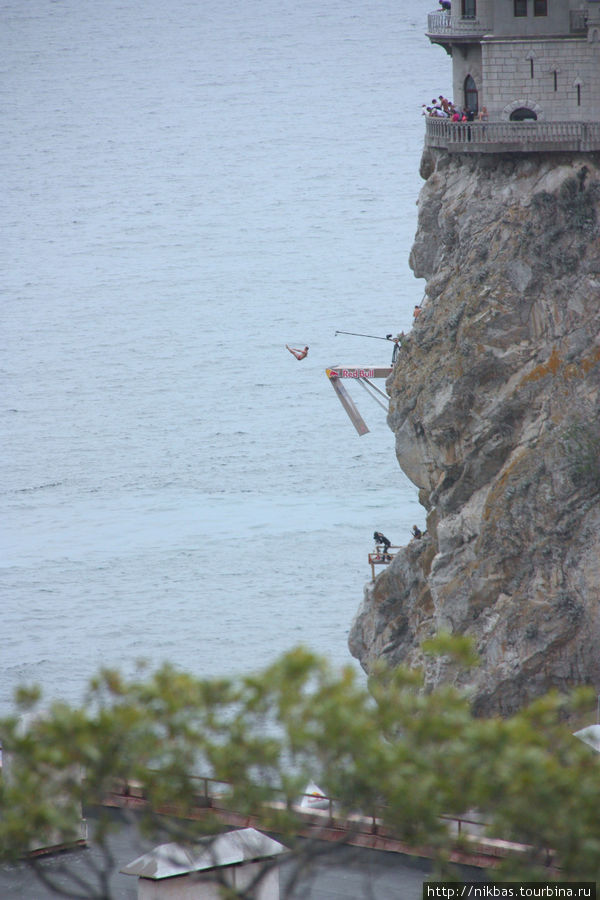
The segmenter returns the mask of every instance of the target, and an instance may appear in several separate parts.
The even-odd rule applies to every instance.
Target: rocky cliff
[[[418,229],[410,260],[416,277],[426,279],[426,298],[387,385],[391,397],[389,423],[395,434],[399,465],[419,489],[419,498],[427,513],[427,536],[410,542],[369,587],[351,630],[349,647],[367,671],[376,659],[424,667],[428,687],[453,679],[471,690],[477,712],[507,714],[549,689],[589,683],[600,689],[600,193],[600,157],[588,154],[508,156],[456,155],[426,149],[420,168],[425,182],[420,195]],[[483,664],[476,669],[458,674],[448,662],[423,658],[421,641],[441,630],[473,636]]]

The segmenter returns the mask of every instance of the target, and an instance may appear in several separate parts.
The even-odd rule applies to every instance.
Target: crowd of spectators
[[[488,120],[488,114],[485,106],[476,114],[474,110],[467,108],[457,108],[454,103],[441,95],[437,98],[432,99],[430,107],[426,104],[422,104],[422,115],[426,116],[443,118],[455,122],[471,122],[475,120],[484,121]]]

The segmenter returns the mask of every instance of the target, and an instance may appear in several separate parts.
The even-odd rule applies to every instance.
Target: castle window
[[[478,111],[478,93],[475,81],[470,74],[465,78],[464,87],[464,106],[469,110],[476,114]]]
[[[581,107],[581,85],[577,83],[577,105]]]
[[[527,17],[527,0],[514,0],[514,17]]]
[[[461,10],[463,18],[472,19],[476,18],[476,0],[461,0]]]
[[[557,91],[557,72],[555,69],[553,72],[553,79],[554,91]]]
[[[548,12],[547,9],[547,0],[534,0],[534,16],[547,16]]]
[[[534,76],[534,62],[533,58],[530,58],[530,77],[533,78]]]

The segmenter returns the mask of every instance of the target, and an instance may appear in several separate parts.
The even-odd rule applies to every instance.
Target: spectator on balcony
[[[443,108],[439,101],[434,98],[432,101],[432,105],[430,109],[430,115],[442,118],[447,118],[448,114]]]
[[[451,0],[439,0],[439,3],[442,11],[450,11],[451,9]]]
[[[487,121],[488,119],[488,113],[487,109],[484,105],[479,112],[477,117],[480,122]]]

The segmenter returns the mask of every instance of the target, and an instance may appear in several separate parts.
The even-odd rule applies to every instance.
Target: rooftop
[[[134,875],[148,879],[158,880],[221,867],[230,866],[275,856],[285,852],[283,845],[253,828],[245,828],[198,840],[196,845],[189,847],[174,843],[163,844],[134,860],[120,870],[123,874]]]

